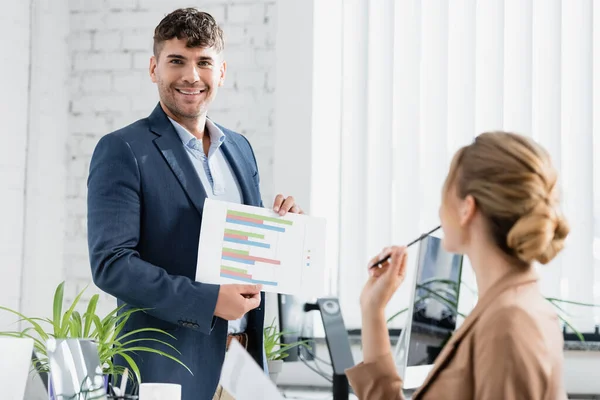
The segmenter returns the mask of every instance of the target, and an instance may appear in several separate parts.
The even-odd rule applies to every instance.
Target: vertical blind
[[[338,269],[336,288],[343,308],[346,325],[352,329],[360,326],[358,295],[367,277],[366,262],[386,245],[405,243],[439,224],[438,213],[442,186],[452,156],[459,147],[470,143],[478,133],[493,130],[507,130],[530,136],[548,150],[559,173],[562,196],[562,208],[572,227],[564,252],[548,265],[539,267],[544,295],[588,303],[599,302],[597,287],[599,260],[594,257],[594,239],[598,249],[600,210],[600,5],[594,6],[592,0],[459,0],[445,1],[423,0],[343,0],[342,47],[340,172],[339,228],[336,237]],[[595,309],[570,306],[571,319],[579,330],[593,331]],[[397,293],[388,309],[390,315],[406,306],[410,289],[406,286]],[[416,248],[410,251],[409,280],[416,266]],[[474,286],[467,262],[463,279]],[[467,308],[472,306],[476,298],[463,297]],[[404,323],[400,317],[391,326],[400,326]]]

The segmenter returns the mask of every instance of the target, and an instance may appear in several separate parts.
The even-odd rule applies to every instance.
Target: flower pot
[[[279,375],[282,369],[283,365],[283,360],[269,360],[268,363],[268,368],[270,379],[275,383],[276,383],[278,375]]]
[[[52,383],[51,374],[48,374],[48,388],[49,400],[62,400],[55,397],[54,388]],[[108,389],[109,375],[104,375],[104,387],[105,393],[108,393]]]
[[[106,395],[107,377],[103,376],[100,364],[97,344],[94,340],[88,339],[62,338],[58,339],[49,338],[46,343],[46,348],[50,372],[49,377],[48,393],[51,400],[60,400],[56,397],[64,399],[80,393],[84,396],[78,396],[74,399],[95,397],[103,392]]]

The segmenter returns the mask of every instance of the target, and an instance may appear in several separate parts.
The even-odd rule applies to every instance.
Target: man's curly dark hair
[[[182,39],[187,39],[187,48],[202,47],[213,47],[219,54],[224,48],[223,31],[212,16],[195,8],[182,8],[174,11],[164,17],[156,28],[154,34],[154,43],[153,50],[156,57],[160,54],[164,42],[173,38]]]

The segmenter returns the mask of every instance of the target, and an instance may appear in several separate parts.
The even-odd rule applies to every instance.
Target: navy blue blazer
[[[177,133],[159,103],[149,117],[102,137],[94,150],[88,178],[88,242],[93,281],[101,289],[117,298],[118,304],[151,309],[131,315],[124,328],[124,333],[147,327],[162,329],[174,336],[176,341],[157,333],[144,333],[126,338],[153,338],[166,341],[177,348],[181,355],[153,341],[133,343],[172,352],[191,369],[193,375],[172,360],[154,353],[139,352],[129,354],[139,364],[142,382],[181,383],[183,400],[211,400],[217,387],[225,354],[228,322],[213,315],[220,285],[195,282],[199,236],[206,193]],[[238,180],[245,205],[262,206],[257,165],[252,148],[246,138],[220,126],[227,137],[221,148]],[[248,314],[249,351],[259,365],[263,367],[262,350],[263,345],[264,297],[262,293],[261,306]],[[124,360],[118,357],[115,362],[124,366]]]

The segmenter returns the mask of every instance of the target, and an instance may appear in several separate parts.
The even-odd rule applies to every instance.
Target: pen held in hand
[[[407,248],[420,241],[434,232],[441,228],[441,225],[440,225],[426,233],[423,234],[416,239],[412,241],[408,244],[406,246]],[[369,269],[377,267],[378,268],[382,268],[383,264],[385,264],[390,259],[391,255],[389,255],[371,265]]]

